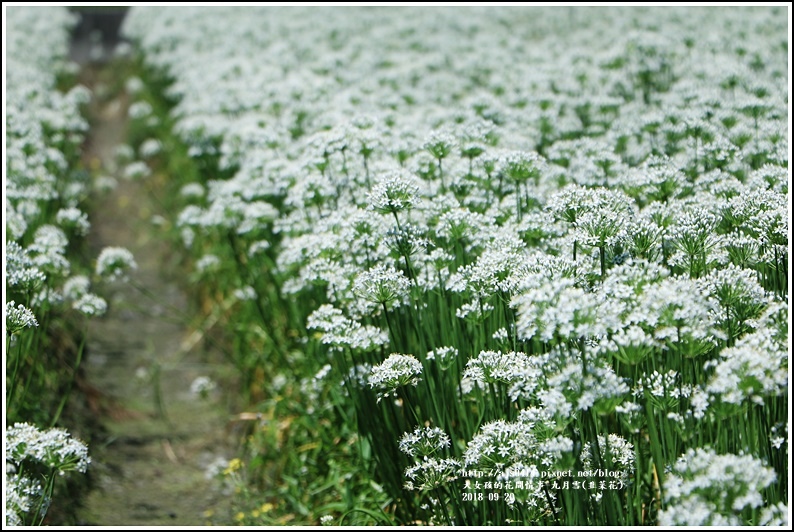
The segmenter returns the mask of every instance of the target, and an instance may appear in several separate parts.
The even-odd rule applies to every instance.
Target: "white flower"
[[[740,404],[745,401],[753,401],[756,397],[785,394],[789,383],[788,352],[787,346],[775,338],[770,328],[762,327],[756,331],[743,337],[734,346],[720,350],[719,359],[710,363],[708,367],[713,367],[713,373],[705,388],[712,396],[718,396],[723,403]]]
[[[423,148],[429,152],[433,157],[440,160],[446,158],[453,150],[458,145],[456,140],[448,131],[435,131],[428,136],[423,145]]]
[[[598,303],[595,297],[578,287],[575,280],[567,277],[549,279],[540,275],[535,278],[537,283],[512,298],[511,305],[518,308],[518,317],[516,325],[516,331],[519,337],[526,339],[536,337],[543,341],[549,341],[559,338],[577,338],[595,336],[601,331],[597,328],[600,324],[596,319],[598,315]]]
[[[153,112],[153,108],[148,102],[144,101],[133,102],[129,107],[128,112],[128,116],[133,119],[140,119],[144,118],[148,116]]]
[[[259,240],[254,242],[249,246],[248,253],[248,257],[253,257],[265,251],[271,247],[271,243],[266,240]]]
[[[714,302],[706,298],[695,281],[686,277],[669,277],[658,283],[649,285],[644,291],[631,319],[651,329],[655,340],[666,345],[667,349],[674,349],[688,356],[697,356],[713,348],[721,334],[716,327],[717,308]]]
[[[429,457],[450,446],[451,442],[450,438],[444,431],[437,427],[431,427],[416,427],[412,433],[404,433],[399,442],[399,447],[400,451],[410,456],[417,457]]]
[[[501,471],[516,463],[527,463],[538,457],[538,443],[537,438],[533,432],[533,424],[524,421],[512,422],[499,420],[483,424],[478,432],[468,444],[463,456],[466,467],[482,471]]]
[[[718,315],[726,316],[726,321],[735,321],[739,325],[743,325],[746,320],[757,317],[768,300],[766,292],[757,280],[757,272],[739,267],[733,264],[729,264],[725,268],[714,270],[707,276],[698,280],[702,291],[711,295],[723,309]]]
[[[151,169],[145,162],[141,161],[135,161],[126,165],[123,170],[123,177],[129,180],[146,177],[151,174]]]
[[[542,174],[546,169],[547,165],[545,159],[537,153],[521,151],[511,151],[500,155],[497,163],[496,172],[502,174],[510,180],[516,183],[525,183],[531,179],[535,182],[539,180]]]
[[[244,301],[255,300],[257,295],[255,289],[249,285],[245,286],[234,290],[233,295],[236,299],[240,301]]]
[[[469,359],[463,374],[463,378],[469,378],[476,382],[481,388],[485,388],[486,383],[495,383],[500,382],[509,384],[520,378],[530,379],[539,377],[542,373],[539,368],[534,367],[532,359],[524,353],[516,352],[503,353],[499,351],[481,351],[476,358]]]
[[[485,319],[494,308],[492,304],[482,302],[478,297],[474,301],[462,304],[460,308],[456,309],[456,317],[463,319],[468,319],[472,321],[477,322]]]
[[[409,385],[416,386],[423,369],[421,362],[412,355],[407,355],[395,353],[389,356],[385,361],[378,365],[373,367],[368,378],[368,382],[371,388],[376,388],[380,390],[378,394],[378,400],[395,392],[398,387]]]
[[[85,293],[72,303],[72,308],[73,308],[86,316],[102,316],[107,310],[107,303],[103,298],[91,293]]]
[[[493,333],[492,336],[493,339],[499,341],[506,341],[509,337],[507,329],[504,326]]]
[[[666,476],[663,488],[666,505],[659,518],[661,526],[680,525],[699,526],[719,524],[742,525],[739,515],[746,508],[759,508],[763,503],[762,491],[776,481],[776,474],[772,468],[767,467],[758,459],[748,455],[718,454],[714,450],[698,448],[689,450],[679,458],[673,468],[673,473]]]
[[[84,275],[75,275],[65,281],[62,290],[63,296],[67,299],[72,300],[76,300],[88,293],[91,284],[89,278]]]
[[[674,226],[669,229],[671,235],[673,235],[672,243],[679,253],[670,257],[670,264],[683,266],[689,275],[695,277],[699,275],[713,259],[713,252],[722,239],[715,231],[718,220],[716,216],[703,208],[697,210],[693,208],[685,211],[678,217]]]
[[[584,471],[592,471],[600,467],[605,469],[625,480],[629,478],[634,471],[635,467],[635,454],[633,445],[622,437],[616,434],[609,434],[607,438],[598,434],[598,448],[600,452],[600,458],[596,459],[594,454],[595,446],[591,444],[593,442],[586,442],[582,448],[581,457]]]
[[[32,289],[43,283],[46,277],[34,264],[30,256],[28,251],[15,242],[9,240],[6,245],[6,253],[5,257],[6,267],[6,281],[10,287],[18,287],[22,289]]]
[[[790,520],[790,514],[788,505],[782,501],[775,505],[763,508],[759,521],[759,525],[764,526],[774,526],[785,527],[789,526]]]
[[[87,446],[78,440],[70,437],[68,432],[62,429],[53,428],[43,431],[28,423],[17,423],[7,429],[5,449],[7,458],[19,463],[28,458],[38,461],[47,466],[62,472],[75,470],[84,473],[90,463]]]
[[[320,330],[322,334],[321,339],[322,343],[336,347],[348,347],[358,352],[366,352],[374,350],[389,343],[389,339],[387,333],[379,328],[369,325],[362,325],[358,322],[344,316],[343,311],[325,303],[308,317],[307,328]]]
[[[182,197],[193,199],[196,198],[202,198],[206,195],[206,191],[203,185],[199,183],[194,182],[183,185],[179,192]]]
[[[390,266],[386,266],[379,264],[362,273],[357,276],[353,284],[353,292],[364,299],[379,305],[383,305],[400,300],[407,295],[410,286],[410,282],[403,273]]]
[[[44,495],[41,485],[38,480],[30,478],[26,476],[17,474],[13,465],[7,462],[5,474],[5,504],[6,510],[5,525],[11,527],[24,525],[24,515],[30,512],[33,506],[39,502]],[[50,501],[44,500],[42,505],[47,506]]]
[[[426,359],[436,361],[442,369],[449,369],[458,357],[459,353],[458,349],[450,346],[445,346],[443,347],[439,347],[427,353]]]
[[[34,265],[43,271],[59,276],[68,275],[71,267],[69,261],[64,257],[68,243],[68,239],[62,229],[52,225],[43,225],[38,228],[34,234],[34,242],[29,247],[30,256]]]
[[[90,226],[88,219],[88,215],[77,208],[61,208],[56,214],[56,223],[65,228],[71,230],[77,235],[84,236],[88,233]]]
[[[96,263],[96,273],[101,277],[106,278],[111,281],[126,280],[128,271],[137,269],[137,265],[131,252],[125,248],[117,247],[106,247],[101,251]]]
[[[411,490],[418,490],[422,491],[435,489],[439,486],[453,481],[457,479],[460,471],[460,463],[454,459],[441,459],[424,457],[422,461],[405,469],[404,475],[409,479],[405,484],[406,489]]]
[[[199,376],[193,380],[190,386],[190,393],[195,396],[202,398],[206,398],[210,392],[216,389],[217,385],[209,376]]]
[[[393,171],[386,174],[377,181],[372,190],[367,196],[370,208],[382,214],[395,214],[413,207],[418,202],[418,197],[419,189],[414,180],[411,176],[399,171]]]
[[[20,304],[15,307],[15,301],[10,301],[6,303],[5,315],[6,313],[6,330],[9,335],[17,334],[27,328],[38,327],[38,323],[32,311],[23,305]]]
[[[457,272],[450,276],[449,285],[450,290],[458,292],[469,291],[479,297],[485,298],[497,292],[512,293],[516,288],[516,277],[512,274],[519,269],[526,260],[525,256],[521,251],[523,245],[501,237],[480,255],[473,264],[461,267]]]
[[[160,153],[162,146],[161,142],[158,139],[150,138],[141,143],[139,150],[139,156],[143,159],[148,159],[153,157]]]
[[[205,479],[210,480],[214,479],[220,476],[223,472],[228,466],[229,460],[222,456],[217,456],[210,462],[204,466],[204,473]]]
[[[210,272],[214,272],[219,269],[221,265],[221,261],[219,257],[215,255],[211,254],[205,254],[196,261],[195,266],[196,270],[201,273]]]

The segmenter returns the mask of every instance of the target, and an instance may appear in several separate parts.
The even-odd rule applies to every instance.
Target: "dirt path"
[[[211,514],[213,522],[222,522],[229,511],[227,499],[216,480],[209,480],[205,474],[210,464],[231,456],[235,438],[228,430],[229,411],[226,406],[227,394],[219,387],[204,401],[190,392],[191,382],[200,375],[223,381],[225,367],[220,354],[207,351],[185,325],[186,299],[175,281],[166,277],[164,265],[170,260],[164,242],[157,242],[157,230],[151,219],[158,212],[145,181],[119,179],[114,191],[97,194],[91,214],[91,250],[94,257],[105,246],[124,246],[132,252],[138,265],[130,283],[117,283],[96,290],[109,301],[107,316],[91,322],[87,344],[88,353],[84,368],[89,385],[101,392],[101,403],[114,405],[103,410],[102,421],[110,436],[92,444],[92,472],[95,488],[89,493],[79,514],[79,522],[86,525],[163,525],[186,526],[207,524]],[[93,167],[110,168],[116,147],[124,141],[127,105],[122,96],[104,103],[93,103],[94,126],[87,137],[86,162]],[[100,94],[99,72],[88,70],[82,80]]]

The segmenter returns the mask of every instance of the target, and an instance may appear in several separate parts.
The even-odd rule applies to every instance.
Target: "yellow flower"
[[[229,475],[234,472],[242,468],[242,462],[239,458],[235,458],[230,461],[228,465],[224,471],[224,475]]]

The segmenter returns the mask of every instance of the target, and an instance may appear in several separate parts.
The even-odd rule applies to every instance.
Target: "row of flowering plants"
[[[167,124],[187,170],[170,175],[171,235],[183,244],[208,312],[220,317],[253,411],[239,418],[253,420],[248,449],[249,495],[309,522],[346,524],[357,518],[385,524],[522,525],[782,524],[788,522],[788,160],[787,39],[785,11],[778,8],[463,8],[133,8],[124,25],[146,64],[132,118],[143,128]],[[239,518],[249,524],[268,522],[259,509]]]
[[[105,313],[107,302],[93,292],[92,285],[120,274],[135,262],[125,249],[109,247],[94,259],[89,259],[84,240],[91,226],[84,207],[90,190],[90,174],[81,168],[81,148],[88,125],[80,112],[91,96],[86,88],[75,84],[75,67],[67,62],[70,31],[76,19],[64,8],[4,7],[6,74],[5,86],[4,287],[5,432],[5,525],[32,525],[44,523],[53,495],[66,487],[63,476],[72,471],[85,472],[90,462],[87,446],[61,426],[67,402],[73,394],[84,349],[85,333],[89,318]]]

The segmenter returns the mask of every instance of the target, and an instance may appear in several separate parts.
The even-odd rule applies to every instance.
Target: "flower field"
[[[91,290],[136,265],[132,257],[114,255],[114,247],[104,250],[97,261],[86,256],[85,238],[91,228],[85,206],[90,190],[90,174],[80,166],[80,150],[88,125],[80,110],[92,98],[86,88],[74,83],[75,72],[67,61],[70,31],[77,19],[66,10],[17,7],[7,10],[6,69],[5,89],[4,257],[5,331],[4,335],[5,387],[5,525],[40,525],[44,520],[55,491],[67,492],[75,486],[67,483],[67,474],[76,471],[85,473],[91,461],[87,445],[57,426],[73,391],[85,348],[85,333],[91,317],[103,315],[108,303]]]
[[[246,525],[781,525],[789,523],[789,94],[787,10],[781,7],[499,7],[420,8],[416,7],[133,7],[122,29],[131,43],[123,86],[129,97],[128,179],[163,179],[158,196],[169,214],[155,228],[182,256],[186,290],[212,329],[200,331],[224,343],[239,376],[230,384],[247,407],[233,417],[246,428],[239,455],[217,475],[235,501],[235,524]],[[35,62],[8,68],[6,223],[6,408],[9,422],[56,427],[64,384],[58,385],[53,416],[37,416],[33,397],[54,384],[36,365],[51,319],[86,326],[69,313],[101,314],[106,304],[91,292],[92,282],[124,282],[136,261],[126,249],[111,246],[90,259],[78,247],[90,225],[81,207],[88,188],[102,186],[75,162],[86,123],[79,115],[86,91],[56,86],[69,21],[19,15],[19,27],[37,27],[8,44],[41,51]],[[30,524],[27,476],[15,479],[17,524]]]

